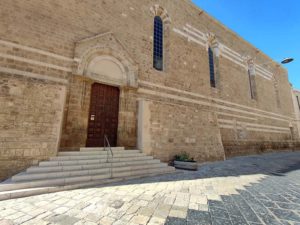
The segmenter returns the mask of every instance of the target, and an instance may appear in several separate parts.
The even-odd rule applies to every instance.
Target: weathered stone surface
[[[33,0],[29,3],[19,0],[1,0],[0,5],[0,38],[0,179],[6,178],[29,166],[56,154],[59,146],[65,149],[77,149],[86,145],[91,86],[94,81],[120,87],[120,99],[118,133],[118,145],[130,148],[139,147],[145,152],[166,161],[172,160],[175,154],[186,151],[199,162],[219,160],[232,156],[266,152],[277,150],[293,150],[299,148],[299,121],[295,120],[292,96],[286,70],[279,66],[270,64],[269,68],[260,67],[257,71],[251,71],[249,80],[248,69],[272,60],[254,47],[192,4],[190,0],[164,0],[100,1],[96,0],[67,2],[62,0],[44,1]],[[164,26],[164,71],[158,71],[153,68],[153,20],[155,16],[161,16]],[[212,48],[214,53],[216,76],[216,88],[211,87],[209,74],[208,45]],[[250,80],[254,90],[250,90]],[[138,104],[143,101],[144,108]]]
[[[40,160],[46,159],[50,156],[56,155],[59,143],[61,126],[63,115],[63,109],[65,101],[65,87],[57,84],[35,80],[21,79],[23,78],[1,74],[0,83],[0,90],[7,90],[0,93],[0,119],[1,123],[0,128],[0,180],[16,173],[36,163]]]

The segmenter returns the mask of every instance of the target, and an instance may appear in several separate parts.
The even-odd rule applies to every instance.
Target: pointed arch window
[[[209,47],[208,50],[209,63],[210,77],[210,81],[211,87],[214,87],[215,89],[216,85],[215,73],[214,62],[214,55],[213,51],[211,47]]]
[[[160,16],[155,16],[154,21],[154,35],[153,54],[153,66],[156,70],[163,71],[163,61],[164,51],[163,47],[164,43],[163,36],[164,36],[163,31],[163,22]]]

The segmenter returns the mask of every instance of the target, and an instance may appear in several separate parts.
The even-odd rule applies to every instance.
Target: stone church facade
[[[41,1],[1,0],[0,6],[0,179],[14,174],[27,167],[57,154],[58,150],[73,150],[83,146],[93,147],[102,146],[105,134],[113,145],[139,149],[146,153],[164,161],[169,161],[178,153],[186,151],[199,162],[218,160],[237,155],[251,154],[272,150],[294,149],[299,147],[299,133],[287,71],[263,53],[187,0],[135,0],[125,1],[103,0],[76,1],[48,0]]]

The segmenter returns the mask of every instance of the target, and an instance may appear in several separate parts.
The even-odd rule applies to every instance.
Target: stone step
[[[0,192],[10,191],[14,190],[23,189],[43,187],[50,187],[63,186],[70,185],[78,183],[79,184],[81,183],[94,181],[112,178],[124,178],[132,176],[144,175],[151,174],[158,174],[162,173],[173,172],[175,171],[173,167],[165,167],[163,168],[154,168],[139,170],[124,171],[113,174],[113,177],[111,177],[110,173],[97,175],[80,176],[64,178],[54,179],[49,179],[46,177],[42,180],[26,182],[14,182],[3,184],[0,185]]]
[[[102,147],[83,147],[79,149],[81,150],[79,151],[102,151],[109,150],[109,149],[107,146],[106,148]],[[112,147],[110,148],[114,151],[119,150],[125,150],[125,148],[123,147]]]
[[[156,163],[158,164],[139,165],[135,165],[120,167],[112,168],[108,167],[106,168],[85,170],[65,171],[61,172],[43,173],[36,173],[38,174],[28,173],[17,175],[12,177],[12,181],[16,182],[25,181],[41,180],[47,177],[47,179],[62,178],[74,177],[79,176],[98,175],[105,174],[109,174],[112,172],[114,174],[122,173],[123,171],[142,170],[147,169],[162,168],[167,167],[167,164],[161,163]]]
[[[79,160],[97,159],[107,159],[107,157],[110,158],[128,158],[138,156],[147,156],[143,153],[137,152],[131,152],[127,153],[121,153],[113,154],[113,157],[110,153],[108,156],[105,152],[105,154],[89,155],[82,155],[64,156],[60,156],[52,157],[51,156],[50,161],[62,161]]]
[[[59,161],[48,161],[40,162],[39,165],[40,166],[44,167],[49,166],[57,166],[76,165],[97,164],[106,163],[107,161],[106,157],[101,159],[94,159],[84,160],[78,159],[80,160]],[[119,157],[109,158],[109,162],[120,162],[146,160],[150,160],[154,158],[151,156],[146,156],[140,155],[142,156],[137,156],[126,158]]]
[[[112,167],[118,167],[134,165],[146,165],[160,163],[160,160],[153,159],[151,160],[142,160],[127,162],[128,161],[123,162],[105,163],[107,162],[100,164],[98,163],[94,164],[80,165],[62,166],[57,166],[49,167],[51,166],[43,167],[38,167],[40,166],[35,167],[31,167],[26,170],[27,173],[38,173],[53,172],[72,171],[79,170],[84,169],[82,170],[89,169],[97,169],[114,166]]]
[[[91,155],[107,155],[107,151],[93,151],[89,150],[91,151],[72,151],[60,152],[59,151],[58,156],[74,156]],[[139,150],[113,150],[113,154],[119,154],[136,153],[141,153],[141,151]],[[110,156],[110,152],[108,152],[109,154]]]
[[[83,148],[79,151],[75,152],[62,152],[48,161],[40,162],[38,166],[29,168],[24,172],[12,177],[12,179],[0,184],[0,200],[5,199],[28,196],[37,194],[54,192],[58,191],[98,185],[121,180],[125,180],[137,177],[143,177],[161,174],[175,172],[174,168],[160,162],[160,160],[156,160],[151,156],[147,156],[138,150],[125,150],[121,147],[113,148],[113,158],[110,154],[107,160],[108,152],[102,148]]]
[[[166,174],[175,172],[174,167],[173,169],[151,173],[142,174],[125,177],[118,178],[114,178],[99,180],[82,183],[68,185],[62,186],[47,187],[29,188],[13,190],[4,191],[0,192],[0,201],[3,200],[25,197],[42,194],[57,192],[62,191],[71,190],[81,188],[91,187],[109,184],[110,183],[114,183],[126,180],[130,180],[139,178],[148,177]]]

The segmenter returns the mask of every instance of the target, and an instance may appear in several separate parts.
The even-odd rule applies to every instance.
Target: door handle
[[[90,120],[93,121],[95,120],[95,115],[91,115]]]

